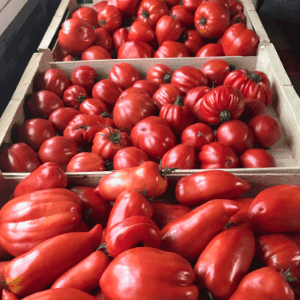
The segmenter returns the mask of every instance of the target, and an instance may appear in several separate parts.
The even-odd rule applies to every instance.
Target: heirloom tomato
[[[193,27],[194,23],[194,15],[193,11],[182,5],[173,5],[171,9],[170,15],[177,20],[178,20],[183,28],[189,28]]]
[[[131,15],[135,15],[137,12],[140,0],[116,0],[117,6],[121,11],[127,13]]]
[[[233,24],[240,23],[246,25],[247,20],[245,15],[243,14],[245,13],[239,12],[235,14],[236,15],[231,16],[230,21],[230,26],[235,25]]]
[[[158,88],[157,84],[151,81],[147,80],[139,80],[135,82],[132,87],[135,88],[140,88],[146,92],[151,98],[157,90]]]
[[[186,95],[184,99],[184,106],[186,106],[190,108],[193,112],[196,104],[205,94],[211,90],[212,89],[206,86],[197,86],[199,87],[192,88]]]
[[[83,51],[81,55],[81,60],[95,60],[110,59],[112,58],[109,52],[104,48],[98,45],[93,45]]]
[[[184,44],[188,50],[190,55],[191,56],[195,56],[198,52],[205,44],[205,42],[203,38],[197,31],[193,30],[184,30],[181,35],[178,41]]]
[[[139,20],[140,21],[135,21],[135,22],[131,24],[128,34],[128,39],[132,41],[144,42],[147,43],[153,41],[155,38],[155,33],[152,29],[148,24],[144,22]]]
[[[162,64],[157,64],[149,68],[147,75],[147,80],[148,80],[158,85],[159,87],[167,83],[171,83],[171,79],[173,72],[171,68],[166,65]]]
[[[209,43],[205,45],[196,53],[195,57],[203,57],[220,56],[224,56],[224,54],[222,46],[218,44],[213,43]]]
[[[174,85],[170,83],[171,84],[165,84],[160,87],[154,94],[152,98],[153,98],[153,101],[158,108],[161,109],[162,106],[167,103],[172,104],[178,99],[180,99],[181,95],[181,93],[179,89]]]
[[[254,116],[262,114],[266,114],[267,110],[267,109],[263,102],[253,98],[245,98],[245,107],[243,112],[240,118],[243,122],[248,123]]]
[[[96,28],[95,31],[96,35],[96,39],[94,44],[100,46],[106,50],[110,53],[113,48],[113,40],[111,36],[108,31],[103,28]]]
[[[119,59],[126,59],[145,58],[149,58],[153,57],[154,51],[152,47],[148,44],[143,42],[132,41],[128,41],[120,46],[117,57]]]
[[[122,22],[122,18],[121,13],[118,7],[111,5],[106,5],[98,14],[98,23],[101,28],[103,28],[109,32],[113,32],[120,27],[120,26]]]
[[[164,41],[162,44],[154,54],[154,58],[161,58],[180,57],[189,57],[189,52],[187,47],[183,44],[178,42],[172,41]]]
[[[49,120],[57,131],[60,133],[62,133],[69,123],[76,115],[80,114],[80,113],[77,109],[70,107],[61,107],[63,108],[59,108],[53,111],[49,117]]]
[[[97,15],[98,15],[97,11],[90,7],[82,7],[78,9],[72,14],[72,18],[81,19],[87,22],[95,28],[96,27],[98,27]]]
[[[75,107],[73,108],[78,109],[80,105],[85,99],[89,97],[87,92],[83,87],[75,85],[71,85],[71,86],[67,88],[64,92],[63,96],[63,100],[66,106],[71,107]]]
[[[86,99],[80,104],[79,109],[80,113],[90,115],[90,114],[95,115],[101,115],[103,112],[108,113],[108,110],[106,105],[105,104],[105,103],[98,99],[93,98],[89,98],[87,99]]]
[[[113,38],[114,48],[117,52],[121,46],[125,43],[129,41],[128,34],[128,29],[124,27],[123,27],[114,31],[112,38]]]

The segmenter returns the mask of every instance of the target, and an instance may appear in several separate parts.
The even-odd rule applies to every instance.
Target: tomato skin
[[[158,85],[159,87],[167,83],[171,83],[171,79],[173,72],[171,68],[166,65],[162,64],[156,64],[149,69],[147,73],[147,80],[148,80]]]
[[[133,41],[129,41],[120,46],[120,47],[118,51],[118,59],[125,59],[144,58],[152,58],[154,53],[154,51],[152,47],[146,43],[142,42]]]
[[[156,161],[163,157],[165,153],[176,145],[176,138],[174,134],[165,120],[159,117],[155,116],[150,116],[138,122],[133,128],[131,132],[131,139],[132,145],[142,150],[151,158]]]
[[[80,104],[79,109],[80,113],[84,114],[99,115],[104,112],[108,113],[108,109],[104,102],[101,101],[101,100],[93,98],[90,98],[86,99]]]
[[[147,43],[153,41],[155,38],[155,33],[150,26],[146,23],[142,21],[135,21],[135,22],[131,24],[128,34],[128,39],[132,41],[144,42]]]
[[[27,144],[35,150],[39,150],[38,149],[45,140],[51,137],[55,136],[55,131],[53,126],[50,121],[49,121],[45,119],[36,118],[34,119],[30,119],[26,120],[18,127],[17,132],[17,140],[18,142],[22,142]]]
[[[69,55],[65,56],[62,60],[63,61],[74,61],[75,58],[71,55]]]
[[[145,80],[139,80],[135,82],[132,87],[140,88],[144,90],[151,98],[157,90],[158,88],[157,84],[152,82],[153,81]]]
[[[254,148],[246,150],[239,158],[240,164],[241,167],[246,168],[263,168],[276,167],[276,162],[274,158],[270,153],[263,149],[259,149]]]
[[[239,163],[238,157],[232,149],[228,146],[222,143],[218,142],[212,142],[214,143],[207,144],[203,146],[198,154],[198,160],[200,163],[200,169],[209,169],[230,168],[234,168],[238,167]]]
[[[239,12],[235,14],[230,17],[230,26],[231,26],[237,23],[241,23],[245,25],[247,20],[243,12]]]
[[[109,33],[105,29],[101,28],[96,28],[95,30],[96,36],[95,45],[96,45],[100,46],[106,50],[110,53],[112,51],[113,47],[113,40]]]
[[[212,89],[206,86],[197,86],[199,87],[192,88],[186,95],[184,99],[184,106],[185,106],[189,107],[194,113],[194,108],[196,104],[205,94],[211,90]]]
[[[61,133],[62,133],[69,123],[76,115],[80,114],[80,112],[74,108],[70,107],[61,107],[63,108],[59,108],[53,111],[49,117],[49,120],[57,131]]]
[[[98,27],[98,22],[97,17],[98,13],[93,8],[87,7],[82,7],[78,9],[73,13],[72,18],[82,19],[83,20],[89,23],[90,25]]]
[[[113,32],[121,26],[122,20],[121,13],[118,7],[111,5],[106,5],[98,14],[98,23],[101,28],[103,28],[109,32]]]
[[[258,115],[254,117],[248,122],[248,125],[253,132],[254,136],[254,142],[257,144],[261,145],[263,147],[271,147],[277,143],[281,137],[282,131],[280,124],[273,118],[267,115]]]
[[[127,12],[125,13],[131,14],[133,15],[137,13],[138,8],[140,0],[116,0],[117,4],[117,7],[123,12]]]
[[[243,6],[244,5],[240,2],[236,0],[228,0],[230,12],[234,14],[235,13],[239,12],[243,12],[244,11]]]
[[[294,300],[295,296],[293,291],[288,284],[282,274],[269,267],[265,267],[253,271],[245,276],[241,281],[236,290],[233,294],[228,300],[250,299],[265,300],[265,299],[280,300]]]
[[[194,24],[194,15],[193,11],[182,5],[173,5],[171,9],[170,15],[174,18],[178,20],[183,28],[189,28],[193,26]]]
[[[260,101],[254,98],[245,98],[245,107],[243,112],[240,118],[243,122],[248,123],[254,116],[262,114],[266,114],[267,110],[266,107],[263,102]]]
[[[94,4],[92,8],[98,12],[98,13],[106,6],[108,1],[104,0],[102,1],[100,1]]]
[[[217,1],[206,1],[199,5],[196,10],[194,20],[196,28],[202,37],[207,38],[218,38],[224,33],[228,26],[230,20],[229,16],[229,12],[223,4]]]
[[[76,109],[78,109],[81,102],[87,98],[89,97],[87,92],[83,87],[75,85],[71,85],[71,86],[67,88],[64,92],[63,96],[63,100],[66,106],[73,107]]]
[[[112,58],[109,52],[104,48],[100,46],[96,45],[93,45],[83,51],[81,55],[81,60],[95,60],[108,59],[112,59]]]
[[[253,30],[249,29],[243,24],[238,23],[231,26],[227,29],[223,35],[222,40],[222,44],[223,50],[226,56],[248,56],[255,55],[259,42],[259,38]]]
[[[154,54],[154,58],[183,57],[189,57],[189,53],[187,48],[185,45],[178,42],[172,41],[164,41],[162,44]]]
[[[225,171],[219,170],[210,170],[201,172],[181,178],[177,183],[175,188],[175,192],[176,198],[181,204],[186,206],[191,207],[199,205],[213,199],[222,198],[232,199],[238,197],[245,192],[250,189],[250,184],[246,181],[232,174]]]
[[[203,3],[204,0],[183,0],[182,3],[183,1],[183,6],[185,7],[194,13],[195,13],[195,12],[199,5]]]
[[[68,164],[67,165],[66,171],[69,172],[92,172],[105,171],[105,162],[103,158],[97,154],[96,153],[86,152],[81,152],[72,157]]]
[[[231,223],[234,225],[241,225],[247,223],[249,223],[248,218],[248,210],[254,198],[242,197],[238,198],[234,198],[233,200],[237,202],[240,208],[240,210],[230,218],[229,223],[230,225]]]
[[[0,299],[5,300],[19,300],[19,298],[17,297],[12,293],[4,289],[3,288],[2,294],[2,298]]]
[[[135,147],[127,147],[118,151],[115,155],[113,159],[113,169],[116,170],[124,169],[126,168],[137,167],[149,160],[148,155],[140,149]]]
[[[41,146],[38,153],[40,159],[43,163],[50,162],[55,162],[65,171],[68,163],[73,156],[78,153],[78,147],[76,142],[70,139],[68,139],[62,136],[56,136],[46,140]]]
[[[58,41],[62,48],[71,54],[75,53],[79,53],[83,51],[92,45],[96,39],[96,35],[93,26],[87,22],[80,19],[72,18],[63,22],[62,27],[58,34]]]
[[[205,45],[196,53],[195,57],[203,57],[220,56],[224,56],[224,54],[223,49],[221,45],[212,43],[209,43]]]
[[[82,87],[90,94],[95,83],[95,81],[97,74],[94,68],[93,68],[89,66],[79,66],[72,71],[70,79],[72,85],[78,85]]]
[[[113,36],[113,38],[114,48],[117,52],[121,46],[125,43],[129,41],[128,34],[128,29],[123,27],[114,31]]]
[[[236,227],[232,227],[220,233],[213,238],[201,254],[194,268],[194,270],[199,289],[207,288],[216,299],[228,299],[233,293],[242,279],[247,273],[254,257],[255,249],[255,240],[253,232],[248,224],[246,224]],[[224,249],[220,253],[219,249]]]
[[[110,79],[103,79],[95,84],[92,91],[92,97],[96,99],[101,100],[107,107],[109,111],[111,111],[123,90],[119,85],[112,80]]]
[[[189,126],[182,132],[181,139],[181,143],[184,144],[192,145],[195,149],[196,153],[199,153],[204,145],[211,143],[215,141],[215,135],[212,129],[207,125],[203,123],[196,123]]]
[[[216,134],[216,138],[217,142],[220,142],[228,146],[239,156],[249,149],[253,147],[254,141],[254,137],[252,132],[250,128],[246,124],[239,120],[232,120],[223,123],[217,130]]]
[[[205,45],[205,41],[204,40],[198,32],[194,30],[187,30],[183,31],[178,41],[179,41],[185,45],[189,52],[190,56],[195,56],[201,48]]]
[[[170,104],[174,104],[175,102],[181,94],[180,91],[175,85],[171,84],[164,84],[154,93],[153,97],[152,97],[155,104],[159,109],[165,104],[169,103]]]

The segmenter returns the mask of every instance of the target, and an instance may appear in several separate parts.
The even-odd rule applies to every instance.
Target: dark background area
[[[0,38],[0,116],[11,98],[18,83],[33,53],[37,51],[38,46],[44,35],[50,23],[61,0],[30,0],[24,6],[16,18],[3,33]],[[274,44],[298,94],[300,94],[300,40],[299,36],[300,30],[300,0],[266,0],[260,2],[259,15],[272,43]],[[90,3],[93,1],[82,0],[77,3]]]

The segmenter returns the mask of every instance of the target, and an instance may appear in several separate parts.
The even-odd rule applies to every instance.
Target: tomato
[[[89,7],[82,7],[78,9],[73,13],[72,18],[81,19],[87,22],[91,25],[95,27],[98,27],[98,22],[97,17],[98,13],[93,8]]]
[[[224,54],[222,46],[218,44],[210,43],[205,45],[196,53],[195,57],[203,57],[220,56],[224,56]]]
[[[282,131],[281,127],[277,120],[267,115],[257,115],[252,118],[248,123],[248,125],[253,132],[254,136],[254,142],[259,145],[263,147],[271,147],[277,143],[281,137]]]
[[[198,32],[194,30],[184,30],[181,35],[178,41],[184,44],[187,48],[189,52],[190,56],[194,56],[198,53],[199,49],[203,47],[205,45],[205,41],[204,40]]]
[[[155,29],[155,27],[158,21],[162,16],[167,15],[168,15],[169,11],[165,1],[161,0],[142,0],[138,9],[137,18],[142,21],[150,25],[152,29]]]
[[[91,172],[106,171],[105,167],[104,163],[105,163],[104,159],[102,157],[95,153],[87,152],[81,152],[72,157],[68,164],[67,165],[66,171],[69,172]]]
[[[193,27],[194,23],[194,15],[193,11],[182,5],[172,5],[170,15],[181,23],[181,26],[184,28],[189,28]]]
[[[150,96],[146,94],[132,92],[120,97],[117,101],[114,107],[113,112],[113,116],[114,122],[117,128],[121,129],[129,133],[135,125],[141,120],[151,115],[155,115],[155,105],[152,100]]]
[[[72,18],[63,22],[62,27],[58,34],[58,41],[62,48],[66,50],[69,54],[75,53],[79,53],[83,51],[92,45],[96,39],[96,35],[93,26],[84,20]]]
[[[213,238],[201,254],[194,268],[194,270],[199,289],[207,288],[216,299],[228,299],[233,293],[242,279],[247,274],[253,259],[255,251],[255,240],[253,232],[248,224],[246,224],[239,226],[230,228],[220,233]]]
[[[151,98],[157,90],[158,88],[157,84],[151,81],[147,80],[139,80],[135,82],[132,87],[135,88],[140,88],[144,90]]]
[[[127,133],[125,132],[121,132],[120,130],[114,129],[110,127],[106,127],[108,128],[104,128],[101,132],[96,133],[95,137],[93,141],[92,150],[93,153],[97,153],[99,155],[105,160],[112,160],[115,154],[121,149],[129,146],[130,144],[129,137]]]
[[[233,87],[239,89],[246,98],[254,98],[262,102],[267,106],[271,103],[272,99],[272,94],[270,81],[264,72],[256,71],[250,72],[245,69],[236,70],[229,73],[226,77],[224,81],[224,85],[228,85]]]
[[[233,24],[240,23],[246,25],[246,20],[247,20],[245,16],[242,12],[239,12],[235,14],[230,18],[230,26],[235,25]]]
[[[243,122],[239,120],[232,120],[223,123],[217,130],[216,134],[216,138],[217,142],[223,143],[223,144],[228,146],[239,156],[249,149],[253,147],[254,141],[254,137],[252,132],[250,128]]]
[[[237,202],[240,208],[240,209],[236,214],[231,217],[228,223],[230,225],[240,225],[245,223],[249,223],[248,218],[248,210],[254,198],[250,198],[242,197],[240,198],[234,198],[233,200]]]
[[[131,24],[128,34],[128,39],[132,41],[144,42],[147,43],[153,41],[155,38],[155,33],[152,29],[148,24],[144,22],[139,20],[140,21],[135,21],[135,22]]]
[[[78,153],[78,147],[76,142],[70,139],[68,139],[62,136],[56,136],[46,140],[41,146],[38,153],[40,159],[43,163],[48,162],[54,162],[58,164],[63,170],[66,170],[66,167],[71,158]]]
[[[128,29],[124,27],[114,30],[113,37],[114,48],[117,52],[121,46],[125,43],[129,41],[128,34]]]
[[[100,46],[96,45],[93,45],[83,51],[81,55],[81,60],[93,60],[108,59],[112,59],[111,55],[110,54],[106,49]]]
[[[245,151],[239,158],[241,167],[246,168],[259,168],[272,167],[276,167],[276,162],[274,157],[270,153],[263,149],[259,149],[253,148]]]
[[[108,113],[108,110],[106,105],[105,104],[105,103],[98,99],[93,98],[90,98],[86,99],[80,104],[79,109],[80,113],[90,115],[88,114],[97,115],[102,115],[100,114],[104,112]]]
[[[243,12],[243,5],[240,1],[236,0],[228,0],[229,4],[230,13],[231,11],[234,14],[238,12]]]
[[[73,107],[76,109],[78,109],[80,104],[87,98],[89,97],[87,92],[83,87],[75,85],[71,85],[70,87],[65,90],[63,96],[63,100],[66,106]]]
[[[227,61],[226,61],[222,59],[212,59],[207,62],[202,66],[201,70],[203,74],[207,77],[210,84],[212,86],[216,87],[222,85],[226,76],[230,73],[231,69],[231,68]]]
[[[192,88],[186,95],[184,99],[184,106],[186,106],[190,108],[193,112],[196,104],[205,94],[211,90],[212,89],[206,86],[197,86],[199,87]]]
[[[16,143],[12,145],[3,149],[0,154],[0,168],[2,172],[32,172],[40,166],[40,162],[36,155],[35,151],[28,145],[24,143]]]
[[[166,83],[171,83],[171,79],[173,72],[171,68],[166,65],[162,64],[156,64],[149,69],[147,73],[147,80],[148,80],[158,85],[159,87]]]
[[[242,279],[233,295],[228,299],[231,300],[250,299],[263,300],[267,299],[278,300],[294,300],[295,296],[293,291],[290,287],[285,277],[280,273],[269,267],[265,267],[253,271],[249,273]]]
[[[110,79],[103,79],[95,84],[93,88],[92,93],[93,98],[100,100],[106,105],[109,111],[112,110],[118,98],[119,97],[123,90],[119,85],[112,80]]]
[[[148,156],[156,161],[163,157],[165,153],[176,145],[176,138],[174,134],[166,121],[159,117],[154,116],[150,116],[138,122],[133,128],[131,132],[131,139],[132,145],[144,151]]]
[[[90,66],[79,66],[74,69],[71,74],[70,79],[72,85],[78,85],[82,87],[90,94],[94,85],[96,80],[97,74],[94,68]]]
[[[198,160],[200,163],[200,169],[209,169],[230,168],[234,168],[238,167],[239,163],[238,157],[235,153],[230,147],[219,142],[215,142],[208,144],[204,145],[198,155]]]
[[[230,20],[229,16],[229,12],[223,4],[217,1],[206,1],[199,5],[195,13],[194,21],[196,28],[202,37],[207,38],[218,38],[224,33],[228,26]]]
[[[65,56],[62,60],[63,61],[73,61],[77,60],[77,58],[72,56],[73,55],[69,55]]]
[[[195,13],[196,10],[201,3],[203,3],[204,0],[182,0],[183,6],[185,7],[194,13]]]
[[[192,145],[184,144],[178,144],[165,153],[160,163],[162,169],[165,168],[191,169],[194,169],[196,166],[196,156],[194,147]]]
[[[199,70],[194,67],[190,66],[185,66],[178,68],[173,74],[171,80],[171,84],[172,84],[178,87],[180,91],[186,94],[188,92],[193,88],[197,87],[198,86],[206,86],[208,82],[208,80],[206,76]]]
[[[228,172],[220,170],[208,170],[210,171],[205,171],[186,176],[180,179],[176,184],[175,191],[176,199],[183,205],[190,207],[200,205],[210,200],[219,198],[226,199],[232,199],[238,197],[243,193],[250,189],[250,184],[246,181]],[[236,209],[235,213],[238,211]]]
[[[113,40],[109,33],[105,29],[101,28],[96,28],[95,31],[96,35],[96,39],[94,44],[100,46],[106,50],[110,53],[112,51],[113,47]]]
[[[223,85],[215,88],[203,96],[202,100],[200,104],[200,112],[205,120],[212,124],[218,124],[228,120],[237,119],[241,116],[245,106],[244,97],[240,91],[227,85]]]
[[[138,8],[140,0],[116,0],[117,4],[117,7],[123,12],[127,12],[125,13],[131,14],[133,15],[137,13]]]
[[[103,28],[109,32],[113,32],[121,26],[122,20],[121,13],[118,7],[111,5],[106,5],[98,14],[98,23],[101,28]]]
[[[64,92],[70,85],[70,81],[68,77],[62,70],[56,69],[49,69],[44,72],[36,76],[35,79],[38,90],[47,90],[51,92],[52,92],[60,97],[62,97]]]
[[[149,160],[148,156],[145,152],[138,148],[134,147],[127,147],[118,151],[115,155],[113,159],[113,169],[116,170],[124,169],[126,168],[137,167]]]
[[[222,44],[223,50],[226,56],[248,56],[255,55],[259,42],[259,38],[253,30],[249,29],[243,24],[238,23],[229,27],[225,32],[222,38]]]
[[[19,300],[19,298],[12,293],[4,289],[3,288],[2,294],[2,298],[0,299],[5,300]]]
[[[80,113],[79,111],[74,108],[70,107],[61,107],[63,108],[59,108],[53,111],[49,117],[49,120],[57,131],[61,133],[67,127],[69,123],[76,115]]]
[[[264,114],[266,114],[267,110],[266,107],[263,102],[260,101],[254,98],[245,98],[245,107],[240,119],[246,123],[250,121],[250,119],[257,115]]]
[[[152,47],[146,43],[143,42],[129,41],[121,45],[118,51],[118,59],[126,59],[145,58],[149,58],[153,57],[154,51]]]
[[[109,78],[124,89],[126,89],[130,87],[137,81],[141,79],[141,76],[139,72],[136,68],[129,64],[125,63],[121,63],[119,64],[115,64],[111,69],[109,73]]]
[[[162,43],[162,44],[154,54],[154,58],[159,58],[178,57],[189,57],[189,52],[186,46],[185,45],[178,42],[172,41],[166,41]]]
[[[170,103],[168,104],[172,104],[179,98],[181,94],[180,91],[175,85],[171,84],[164,84],[154,93],[153,97],[152,97],[155,104],[159,109],[165,104]]]
[[[34,149],[37,150],[45,140],[51,137],[55,136],[55,131],[53,126],[49,120],[43,119],[35,118],[37,119],[29,119],[24,121],[24,123],[19,126],[17,130],[17,140],[18,142],[22,142],[27,144]]]
[[[106,6],[108,1],[105,0],[101,0],[103,1],[100,1],[96,3],[91,7],[99,13],[105,6]]]
[[[181,139],[181,143],[184,144],[192,145],[195,149],[196,153],[200,152],[202,147],[207,144],[209,144],[215,141],[215,135],[212,129],[207,125],[203,123],[196,123],[184,128],[186,129],[182,132]]]

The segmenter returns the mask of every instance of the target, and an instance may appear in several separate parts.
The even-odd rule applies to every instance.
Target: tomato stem
[[[104,164],[105,168],[106,171],[110,171],[113,170],[113,162],[108,160],[106,160]]]
[[[235,23],[242,23],[242,21],[241,17],[237,17],[235,20]]]
[[[183,43],[187,40],[187,35],[183,32],[182,31],[180,38],[179,36],[178,42]]]
[[[171,82],[171,78],[173,74],[174,73],[166,73],[164,76],[164,80],[166,83],[170,83]]]
[[[108,113],[104,111],[104,113],[103,111],[100,115],[104,118],[108,118],[109,116],[109,114]]]
[[[183,1],[182,0],[177,4],[180,5],[184,5]]]
[[[110,135],[105,134],[100,132],[101,135],[105,136],[110,139],[113,143],[118,144],[120,144],[120,140],[122,137],[121,133],[120,135],[121,130],[122,129],[120,129],[116,131],[111,131],[111,127],[107,125],[109,132]]]
[[[223,123],[230,120],[230,116],[231,116],[229,111],[228,110],[224,110],[220,112],[220,122]]]
[[[84,96],[79,96],[77,99],[78,102],[81,103],[87,98]]]
[[[99,20],[100,25],[104,26],[106,23],[104,19],[100,19],[102,20]]]
[[[206,21],[207,21],[205,17],[202,17],[201,21],[200,19],[199,25],[206,25]]]
[[[234,64],[229,64],[230,70],[230,72],[235,70],[236,69]]]
[[[144,18],[149,18],[150,15],[148,11],[144,11],[143,10],[142,15]]]
[[[257,83],[261,82],[262,79],[261,78],[257,73],[253,72],[249,72],[248,77],[250,79],[254,82]]]
[[[164,168],[160,170],[161,176],[164,177],[168,174],[172,172],[177,169],[179,169],[178,167],[172,168],[168,168],[168,166],[165,166]]]
[[[180,96],[179,96],[177,97],[176,98],[176,102],[175,100],[174,105],[183,106],[183,104],[184,98]]]

